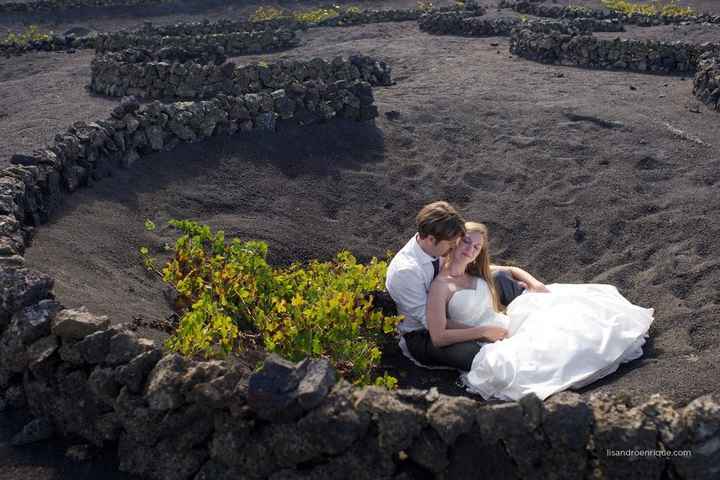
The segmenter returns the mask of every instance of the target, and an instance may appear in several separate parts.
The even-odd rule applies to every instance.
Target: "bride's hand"
[[[508,337],[508,331],[504,328],[492,326],[483,327],[483,336],[486,340],[490,342],[494,342]]]

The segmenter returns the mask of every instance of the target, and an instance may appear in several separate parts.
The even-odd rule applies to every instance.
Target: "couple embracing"
[[[653,309],[634,305],[624,298],[613,285],[601,284],[551,284],[547,286],[519,267],[491,265],[489,231],[483,223],[468,222],[447,202],[440,201],[425,205],[416,217],[417,232],[395,256],[388,267],[386,287],[404,318],[398,326],[401,350],[414,363],[429,368],[452,368],[461,371],[461,379],[468,390],[489,399],[516,400],[532,392],[542,399],[562,390],[585,386],[615,371],[620,364],[640,357],[654,313]]]

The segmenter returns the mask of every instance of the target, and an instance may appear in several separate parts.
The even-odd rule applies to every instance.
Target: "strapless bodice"
[[[463,289],[458,291],[453,294],[449,301],[447,311],[448,318],[469,326],[488,326],[492,325],[507,328],[508,322],[506,315],[496,312],[493,307],[490,291],[484,279],[477,277],[475,289]]]

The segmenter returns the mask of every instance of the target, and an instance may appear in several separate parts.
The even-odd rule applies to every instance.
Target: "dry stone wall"
[[[313,26],[327,27],[330,26],[347,26],[360,25],[374,23],[396,22],[417,20],[424,12],[417,9],[390,9],[386,10],[372,10],[350,11],[342,11],[339,15],[314,23]]]
[[[18,55],[34,51],[65,51],[79,49],[89,49],[95,47],[95,36],[78,37],[74,35],[60,35],[52,34],[48,39],[31,41],[26,44],[8,44],[0,43],[0,56],[7,56]]]
[[[622,39],[606,40],[587,35],[570,35],[555,32],[551,33],[535,32],[530,29],[520,28],[513,32],[510,45],[511,53],[533,60],[545,63],[553,63],[603,69],[619,69],[643,72],[672,74],[690,74],[695,72],[700,56],[706,52],[718,52],[719,44],[709,44],[697,45],[678,42],[669,43],[665,42]]]
[[[57,135],[54,143],[50,148],[39,150],[30,155],[14,155],[12,162],[42,170],[43,182],[48,191],[58,193],[47,198],[35,195],[32,205],[25,205],[24,211],[38,216],[31,224],[43,223],[56,204],[61,190],[73,191],[80,186],[109,175],[114,167],[128,167],[143,155],[154,151],[171,150],[185,142],[196,142],[211,137],[256,129],[274,130],[277,119],[292,120],[304,124],[330,119],[336,116],[361,121],[370,120],[377,115],[370,84],[359,80],[341,80],[330,82],[319,80],[308,80],[287,91],[280,89],[236,96],[219,95],[209,100],[194,102],[180,102],[164,104],[156,101],[141,108],[136,100],[126,99],[117,108],[110,119],[91,123],[77,122],[64,134]]]
[[[542,17],[561,18],[567,19],[571,18],[588,17],[599,19],[617,19],[626,24],[632,24],[640,26],[652,26],[668,24],[693,23],[720,23],[720,15],[700,14],[702,15],[683,16],[675,15],[671,16],[657,15],[652,16],[637,14],[627,15],[615,12],[584,7],[557,5],[550,5],[529,1],[501,0],[498,7],[505,8],[510,8],[518,12]]]
[[[616,38],[612,40],[595,38],[582,28],[575,28],[574,24],[577,20],[558,22],[540,22],[534,21],[524,22],[511,32],[510,52],[519,56],[539,62],[590,68],[627,70],[645,73],[695,75],[693,93],[700,100],[715,110],[720,112],[720,43],[691,44],[680,42],[665,42]]]
[[[625,31],[624,25],[619,19],[597,19],[590,17],[579,17],[574,19],[562,20],[538,19],[528,20],[522,24],[523,28],[526,24],[532,31],[549,33],[554,31],[562,33],[587,34],[595,32],[621,32]]]
[[[195,56],[199,58],[199,51],[214,48],[216,56],[226,55],[230,56],[270,52],[295,47],[298,43],[296,31],[316,27],[332,27],[349,26],[374,23],[418,20],[427,10],[414,9],[390,10],[346,10],[334,17],[313,23],[298,20],[290,16],[260,21],[238,20],[221,20],[217,22],[204,21],[162,26],[155,26],[150,22],[145,22],[143,28],[133,31],[124,31],[83,38],[79,38],[74,35],[50,35],[50,39],[15,45],[0,45],[0,55],[16,55],[34,51],[48,51],[71,50],[82,48],[96,48],[98,52],[117,51],[130,48],[156,49],[179,48],[195,52]],[[458,6],[434,8],[433,12],[460,11]],[[483,7],[478,6],[469,8],[477,14],[484,12]],[[9,4],[0,4],[0,11],[3,6]]]
[[[114,168],[130,166],[143,155],[156,151],[173,149],[182,143],[199,141],[210,137],[257,129],[274,130],[277,119],[292,121],[302,125],[339,117],[362,121],[373,119],[377,113],[370,84],[359,80],[340,80],[329,82],[317,79],[299,83],[287,90],[279,89],[235,96],[219,95],[207,101],[164,103],[156,101],[140,108],[139,102],[131,97],[123,100],[109,119],[90,123],[76,122],[66,133],[56,135],[53,145],[26,155],[13,155],[12,162],[18,165],[13,171],[22,172],[21,179],[0,185],[0,207],[8,223],[0,226],[0,255],[21,255],[28,234],[23,225],[35,226],[46,222],[61,200],[63,192],[71,192],[84,185],[110,175]]]
[[[77,436],[98,447],[117,448],[120,470],[154,479],[281,479],[382,478],[591,478],[659,480],[672,473],[674,479],[713,480],[720,466],[720,398],[708,394],[679,409],[658,395],[641,405],[632,405],[618,397],[596,395],[588,401],[567,391],[542,402],[532,395],[506,404],[487,404],[468,398],[439,395],[435,389],[388,391],[377,387],[355,388],[339,379],[326,360],[307,360],[294,364],[270,355],[257,373],[239,360],[199,362],[161,351],[151,342],[120,326],[110,328],[108,319],[80,309],[65,309],[52,298],[52,279],[20,267],[0,269],[0,327],[0,384],[4,408],[28,408],[36,418],[12,439],[15,444],[30,443],[54,434]],[[612,455],[617,451],[650,452],[645,455]]]
[[[522,20],[516,17],[502,17],[486,18],[463,12],[448,12],[450,13],[429,14],[422,17],[419,21],[419,28],[423,31],[434,34],[483,37],[488,36],[509,36],[514,28],[526,28],[538,32],[557,32],[569,34],[576,34],[598,32],[616,32],[625,31],[622,23],[616,19],[599,20],[592,18],[581,18],[566,20],[530,19]]]
[[[105,7],[128,6],[133,6],[156,5],[164,3],[172,3],[176,0],[38,0],[40,1],[16,2],[10,2],[0,3],[0,14],[24,14],[47,13],[51,11],[65,10],[86,7]]]
[[[136,33],[121,32],[108,34],[96,34],[79,37],[75,35],[52,35],[46,40],[31,41],[25,44],[0,44],[0,55],[10,56],[36,51],[56,51],[94,48],[97,53],[114,52],[131,49],[140,50],[129,57],[144,54],[146,59],[152,58],[166,60],[185,60],[194,59],[202,63],[212,62],[221,63],[229,56],[268,53],[293,48],[300,43],[295,30],[279,28],[275,29],[238,31],[227,33],[163,36],[140,31]]]
[[[720,56],[712,53],[707,53],[702,56],[698,62],[697,71],[694,81],[694,85],[693,92],[696,97],[715,110],[720,112]]]
[[[101,53],[124,50],[130,48],[145,49],[155,51],[163,49],[184,49],[197,52],[206,51],[212,51],[229,56],[265,53],[292,48],[298,45],[299,41],[294,30],[283,29],[263,30],[241,31],[226,33],[168,36],[120,33],[106,34],[99,35],[95,44],[96,53]]]
[[[419,28],[423,31],[434,34],[446,34],[462,36],[473,36],[477,37],[492,36],[508,36],[513,28],[520,23],[519,19],[512,17],[503,17],[486,19],[471,12],[448,12],[446,13],[438,13],[426,14],[419,19]]]
[[[133,47],[155,49],[170,46],[180,46],[184,48],[202,47],[208,45],[222,45],[227,51],[227,55],[240,55],[246,53],[256,53],[294,46],[297,42],[295,31],[313,27],[334,26],[347,26],[374,23],[416,20],[424,14],[425,10],[411,9],[391,9],[387,10],[342,10],[339,15],[314,23],[302,22],[290,16],[264,21],[255,22],[244,20],[221,20],[217,22],[206,21],[160,26],[154,26],[148,21],[143,28],[132,32],[123,32],[101,35],[96,46],[97,52],[116,51]],[[435,8],[433,12],[458,11],[457,6]],[[240,42],[244,46],[237,46]]]
[[[118,32],[80,36],[73,34],[59,35],[53,34],[46,40],[37,40],[22,44],[0,44],[0,55],[16,55],[33,51],[52,51],[94,48],[99,53],[136,48],[151,50],[157,55],[159,50],[181,49],[188,52],[188,58],[194,57],[200,59],[203,53],[212,51],[212,57],[217,57],[224,61],[225,56],[267,53],[292,48],[300,44],[295,32],[301,27],[295,22],[290,22],[287,26],[277,27],[284,22],[233,22],[227,21],[215,23],[181,24],[161,28],[153,27],[150,23],[143,29],[132,32],[122,31]],[[212,33],[193,33],[197,31],[206,30]],[[163,31],[175,32],[170,36]]]
[[[307,29],[307,24],[288,17],[261,21],[250,21],[245,19],[237,20],[231,20],[223,19],[213,22],[207,19],[195,22],[179,22],[174,24],[164,25],[156,25],[148,21],[144,22],[143,27],[137,30],[124,33],[129,34],[151,36],[174,36],[210,35],[217,34],[255,31],[258,30],[275,30],[279,29],[298,30]]]
[[[147,98],[208,98],[220,93],[236,95],[281,89],[303,91],[302,83],[310,80],[327,82],[364,80],[373,86],[392,85],[391,68],[385,63],[372,57],[354,56],[345,59],[338,57],[329,62],[318,58],[308,61],[282,61],[272,64],[253,64],[245,66],[237,66],[231,62],[220,65],[208,64],[204,65],[194,62],[177,63],[159,62],[139,62],[127,61],[115,54],[97,56],[93,61],[90,89],[99,94],[120,97],[130,95],[137,95]]]
[[[281,28],[295,30],[303,30],[314,27],[334,27],[349,26],[376,23],[410,21],[418,19],[428,11],[420,9],[386,9],[382,10],[364,9],[362,10],[341,10],[338,15],[318,22],[302,22],[290,16],[279,17],[271,20],[253,22],[246,20],[235,21],[229,20],[193,22],[162,26],[157,26],[147,23],[143,29],[135,32],[162,36],[173,36],[207,34],[230,33],[241,31],[276,29]],[[440,12],[459,11],[460,7],[452,6],[432,8],[432,12]],[[478,6],[471,9],[480,13],[484,11],[484,7]]]

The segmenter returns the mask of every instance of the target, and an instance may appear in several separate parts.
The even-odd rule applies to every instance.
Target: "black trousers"
[[[465,371],[469,371],[475,356],[485,343],[477,341],[462,342],[444,347],[435,347],[432,343],[429,332],[425,329],[403,334],[409,351],[416,360],[426,366],[443,366]],[[517,283],[508,272],[500,271],[493,274],[493,280],[500,297],[501,302],[505,307],[525,290]]]

